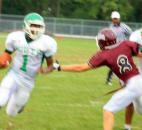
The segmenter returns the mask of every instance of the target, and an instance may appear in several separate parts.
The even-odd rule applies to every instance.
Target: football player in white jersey
[[[15,116],[18,114],[17,113],[21,112],[24,107],[26,104],[30,96],[32,90],[34,86],[35,78],[41,66],[42,61],[43,57],[46,59],[46,62],[48,66],[47,71],[47,72],[51,72],[53,69],[53,58],[52,58],[56,51],[57,47],[56,41],[52,38],[51,37],[44,34],[45,30],[45,24],[44,20],[42,16],[36,13],[30,13],[25,16],[24,21],[23,31],[18,31],[10,33],[7,37],[6,42],[6,48],[4,54],[9,55],[15,53],[15,55],[12,61],[12,65],[10,70],[6,76],[5,76],[0,85],[0,107],[7,105],[6,109],[6,113],[10,116]],[[1,63],[0,66],[2,66]]]
[[[127,130],[131,130],[131,124],[132,119],[133,115],[133,108],[132,108],[134,104],[134,107],[135,111],[139,113],[140,114],[142,114],[142,97],[140,97],[136,99],[133,101],[133,105],[132,103],[129,110],[129,108],[125,111],[128,111],[126,113],[127,119],[126,119],[130,124],[126,124],[126,127],[129,129]],[[131,33],[131,34],[129,38],[129,40],[137,43],[141,45],[142,46],[142,29],[139,29],[135,31]],[[142,58],[141,57],[142,53],[140,54],[139,55],[139,70],[142,75]],[[142,52],[142,47],[140,47],[139,48],[139,53]]]
[[[139,57],[139,70],[142,76],[142,28],[140,29],[139,29],[133,32],[130,36],[129,40],[131,41],[138,42],[136,43],[140,44],[139,50],[141,53],[141,55]],[[135,110],[139,113],[142,114],[142,97],[141,97],[137,99],[133,102]]]
[[[142,46],[142,28],[140,29],[139,29],[133,32],[130,36],[129,40],[132,41],[136,42]],[[142,75],[142,58],[139,58],[139,70],[141,73]],[[142,52],[142,47],[140,48],[141,50],[140,51]]]

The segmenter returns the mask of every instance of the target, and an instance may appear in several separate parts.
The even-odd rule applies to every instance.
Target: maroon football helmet
[[[100,30],[97,37],[98,43],[99,46],[101,50],[103,50],[107,49],[111,46],[115,44],[116,44],[116,36],[114,32],[113,33],[112,29],[108,28],[103,28],[105,29]]]

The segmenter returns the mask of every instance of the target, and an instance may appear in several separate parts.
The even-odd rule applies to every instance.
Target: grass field
[[[94,71],[79,73],[55,72],[48,75],[39,75],[37,78],[35,89],[34,89],[30,99],[24,112],[16,117],[17,118],[12,119],[13,125],[11,128],[7,128],[8,126],[8,122],[9,118],[5,115],[5,109],[2,109],[0,113],[0,130],[6,130],[4,129],[15,130],[102,130],[102,109],[103,105],[107,102],[111,95],[97,99],[95,98],[100,97],[105,93],[118,87],[118,81],[116,77],[113,78],[113,86],[106,86],[105,81],[107,70],[107,68],[102,68]],[[97,49],[94,40],[77,39],[65,38],[57,38],[58,46],[58,51],[54,59],[58,59],[62,64],[81,63],[87,62],[90,56],[95,53]],[[123,130],[124,120],[124,109],[122,111],[116,114],[116,121],[114,130]],[[133,130],[142,130],[142,116],[135,114],[133,122]],[[2,53],[5,37],[6,36],[0,35],[0,49]],[[5,75],[7,70],[1,70],[0,79]]]

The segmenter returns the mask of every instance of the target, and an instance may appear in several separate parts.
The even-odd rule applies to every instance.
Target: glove
[[[0,68],[5,68],[9,65],[12,60],[12,59],[11,55],[5,52],[4,53],[0,55]]]
[[[58,63],[57,59],[55,63],[53,63],[53,69],[56,70],[61,71],[61,68],[59,62]]]

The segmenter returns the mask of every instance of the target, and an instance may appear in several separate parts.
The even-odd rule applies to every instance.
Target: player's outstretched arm
[[[88,70],[92,69],[86,62],[85,64],[81,64],[69,65],[61,65],[61,70],[64,71],[78,72],[88,71]]]
[[[91,69],[92,69],[87,63],[81,64],[67,65],[60,65],[58,62],[54,63],[53,67],[55,67],[53,68],[59,71],[63,71],[72,72],[82,72],[87,71]]]

